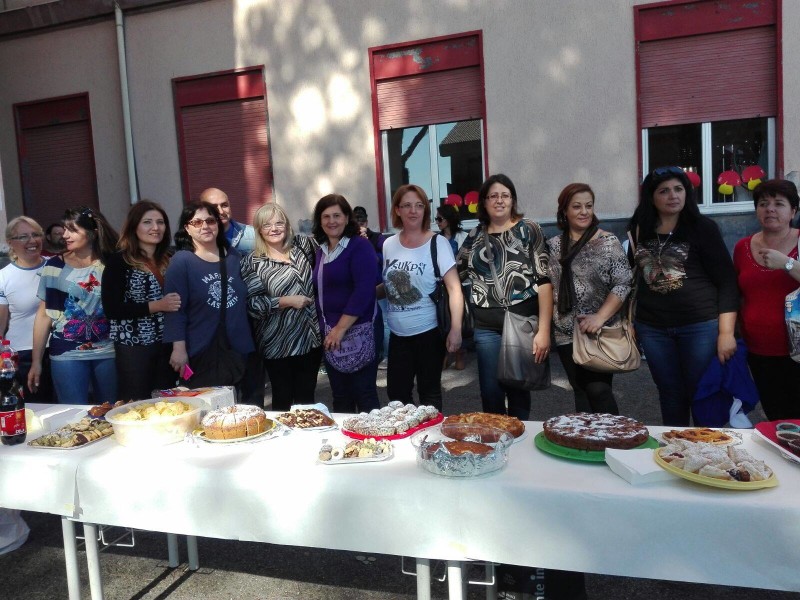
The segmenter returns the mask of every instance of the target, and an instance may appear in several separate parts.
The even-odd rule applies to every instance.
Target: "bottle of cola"
[[[27,432],[25,417],[24,400],[21,388],[16,380],[16,366],[11,351],[3,350],[0,354],[0,442],[5,445],[13,445],[25,442]]]

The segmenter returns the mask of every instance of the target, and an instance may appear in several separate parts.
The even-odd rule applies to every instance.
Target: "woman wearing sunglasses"
[[[40,302],[33,329],[32,365],[27,380],[31,391],[37,391],[41,384],[44,355],[48,340],[52,377],[60,402],[68,404],[88,404],[90,384],[96,403],[116,401],[117,385],[114,346],[109,334],[109,322],[104,311],[101,294],[105,264],[116,247],[117,235],[103,215],[94,209],[82,207],[66,211],[63,221],[66,250],[63,255],[50,258],[42,271],[38,294]]]
[[[53,402],[52,383],[50,376],[50,364],[48,352],[45,348],[42,360],[42,368],[43,372],[38,390],[34,393],[28,388],[27,377],[31,366],[33,341],[32,337],[35,317],[40,303],[37,293],[41,272],[45,264],[42,254],[44,233],[40,225],[30,217],[20,216],[10,221],[6,228],[6,240],[8,244],[11,263],[0,271],[0,334],[10,341],[11,346],[19,352],[19,364],[16,376],[19,383],[24,389],[26,402]]]
[[[198,200],[185,206],[180,216],[177,230],[174,237],[177,250],[166,271],[164,291],[166,295],[177,293],[180,298],[180,309],[165,315],[164,341],[173,343],[169,364],[189,386],[196,387],[211,385],[238,385],[241,374],[235,380],[213,381],[208,372],[203,372],[199,365],[208,362],[202,359],[202,352],[211,346],[215,339],[221,322],[232,352],[239,353],[242,364],[247,354],[253,351],[254,347],[246,313],[247,291],[240,274],[240,254],[227,243],[219,214],[214,205]],[[196,371],[191,375],[187,370],[187,365]],[[223,295],[226,299],[224,309],[222,303]]]
[[[629,223],[629,232],[632,236],[637,286],[636,334],[659,392],[663,424],[670,426],[688,426],[692,415],[692,402],[698,383],[715,356],[723,363],[733,356],[737,347],[734,337],[734,329],[739,302],[736,275],[731,258],[716,223],[700,214],[691,183],[684,171],[678,167],[665,167],[654,170],[643,180],[638,206]],[[704,425],[694,414],[695,425]]]
[[[322,353],[322,341],[314,300],[313,270],[317,245],[313,237],[307,236],[295,236],[285,210],[275,203],[267,203],[256,212],[253,225],[256,232],[255,250],[241,260],[241,274],[247,289],[247,308],[254,325],[255,338],[271,383],[273,410],[286,411],[294,404],[310,404],[314,402],[314,395]]]

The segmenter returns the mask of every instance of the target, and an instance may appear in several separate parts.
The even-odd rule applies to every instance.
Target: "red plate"
[[[755,429],[770,441],[779,446],[783,451],[792,452],[797,456],[797,452],[793,452],[793,449],[784,443],[781,442],[776,436],[776,426],[778,423],[787,422],[800,425],[800,420],[794,419],[783,419],[779,420],[761,422],[755,425]]]
[[[378,440],[396,440],[405,438],[419,431],[436,425],[442,422],[444,418],[442,413],[438,413],[436,417],[416,427],[410,429],[404,433],[391,435],[365,435],[350,431],[343,428],[340,429],[341,433],[353,439],[362,440],[370,438]]]

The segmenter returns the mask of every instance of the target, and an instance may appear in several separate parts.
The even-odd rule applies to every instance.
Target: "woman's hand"
[[[550,331],[544,331],[540,328],[539,332],[534,336],[533,343],[533,353],[536,363],[542,363],[547,359],[550,349]]]
[[[724,333],[720,332],[718,336],[717,343],[717,355],[720,362],[724,364],[726,362],[737,352],[737,344],[734,335],[730,333]]]
[[[34,393],[38,390],[40,383],[40,379],[42,371],[42,367],[41,362],[33,361],[30,368],[28,375],[27,381],[27,385],[30,391]]]
[[[181,303],[181,299],[178,293],[173,292],[167,294],[160,299],[149,303],[150,313],[164,312],[176,312],[180,309]]]
[[[338,325],[333,327],[329,333],[325,338],[323,345],[324,349],[329,351],[334,350],[339,350],[341,342],[347,330]]]
[[[170,357],[169,363],[173,370],[180,374],[181,376],[184,365],[188,364],[189,359],[185,344],[185,342],[173,342],[173,350]]]
[[[587,334],[595,334],[601,330],[605,322],[602,316],[596,314],[577,315],[577,324],[581,332]]]
[[[784,269],[789,257],[786,255],[774,249],[763,248],[757,251],[763,263],[767,268],[775,270],[780,269]]]
[[[301,295],[290,295],[286,296],[282,296],[279,301],[280,308],[287,308],[302,309],[310,305],[313,301],[313,299],[307,296]]]
[[[451,328],[448,334],[446,341],[446,347],[448,352],[453,353],[457,352],[461,348],[462,342],[462,337],[460,327],[459,329]]]

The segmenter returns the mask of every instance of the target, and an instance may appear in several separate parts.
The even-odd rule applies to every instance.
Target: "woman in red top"
[[[753,195],[757,218],[761,226],[760,231],[737,242],[733,257],[742,299],[740,315],[742,333],[749,350],[748,362],[759,393],[763,410],[770,420],[800,418],[800,364],[789,357],[788,339],[784,319],[783,301],[786,295],[800,286],[800,263],[798,259],[798,237],[800,230],[791,226],[800,202],[796,185],[788,180],[767,180],[755,188]]]

